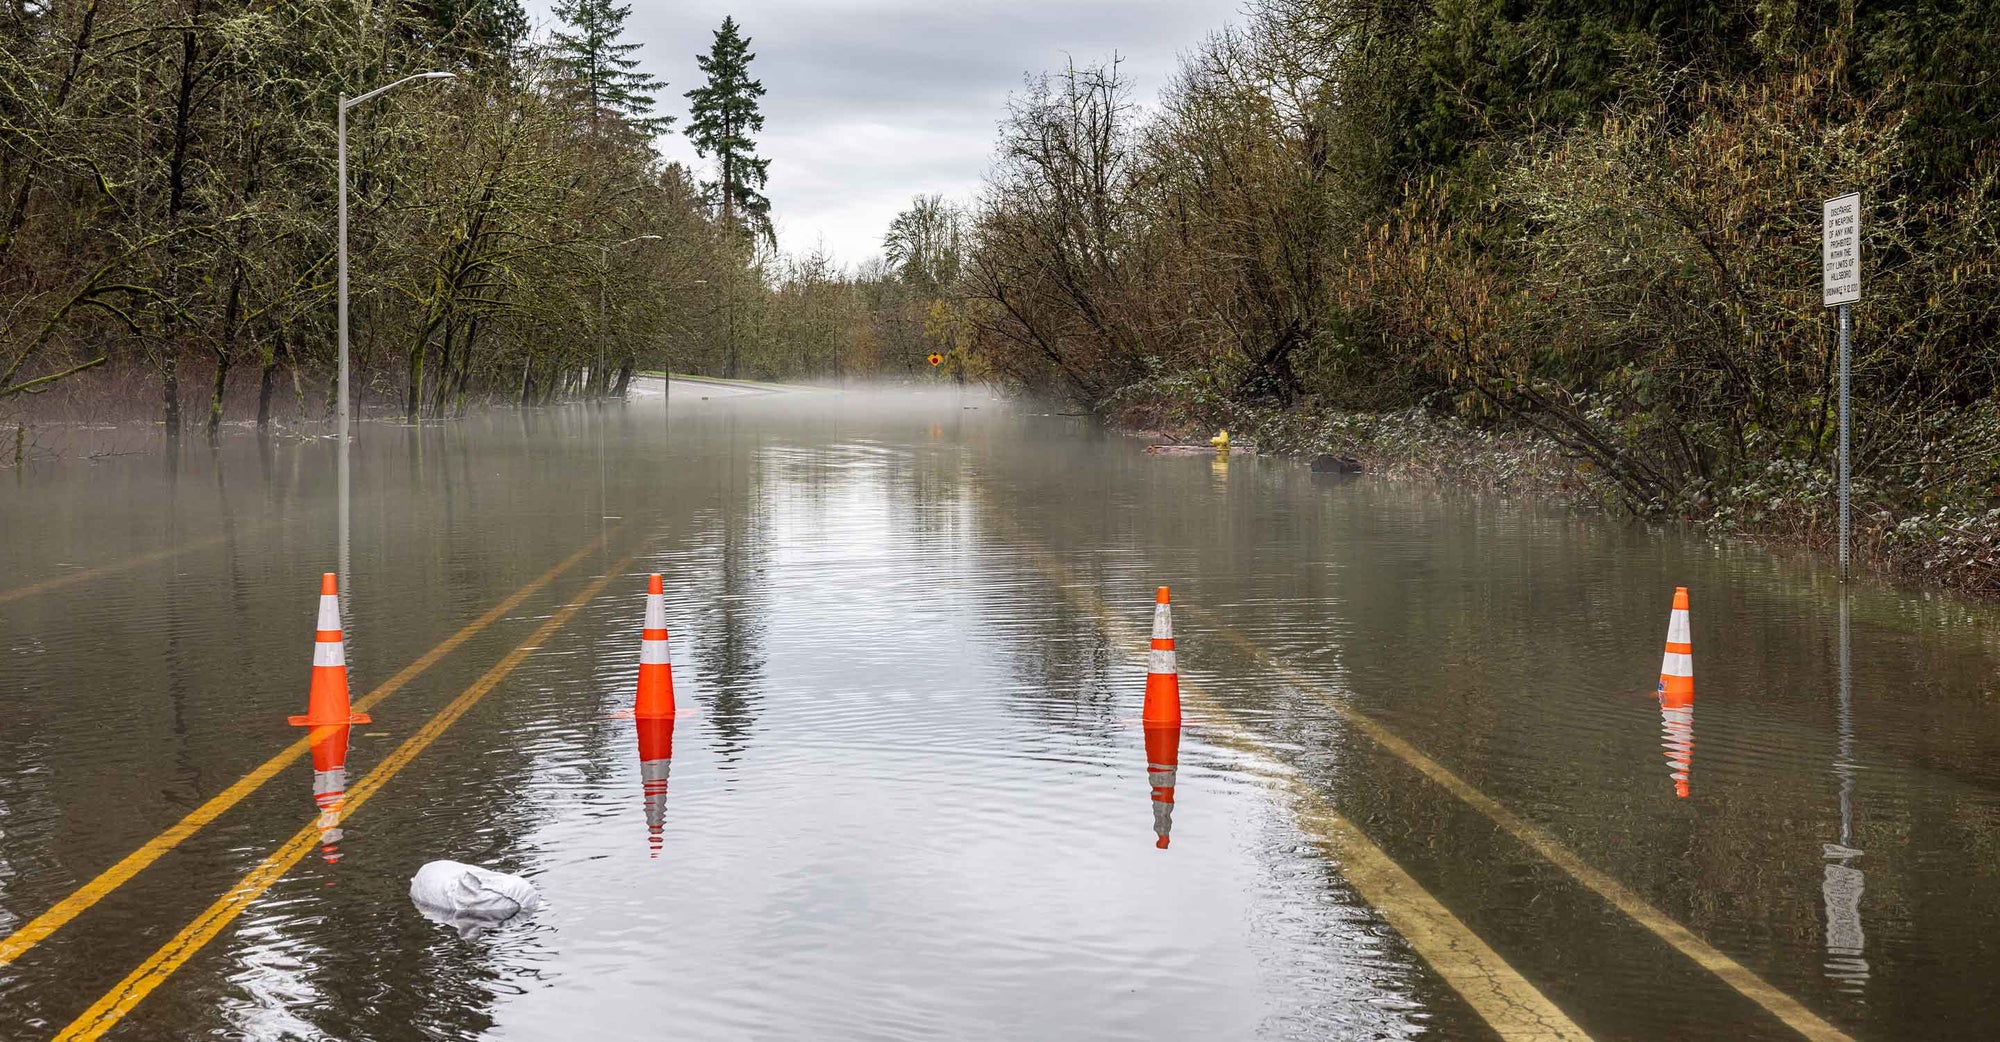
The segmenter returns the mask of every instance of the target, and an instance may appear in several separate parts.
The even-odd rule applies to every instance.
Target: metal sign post
[[[1861,299],[1860,274],[1860,194],[1848,193],[1823,203],[1823,306],[1838,307],[1839,394],[1838,463],[1839,529],[1838,561],[1840,578],[1844,582],[1849,575],[1851,475],[1850,451],[1851,305]]]

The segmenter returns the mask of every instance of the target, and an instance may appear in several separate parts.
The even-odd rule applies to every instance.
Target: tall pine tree
[[[654,92],[665,86],[665,82],[637,69],[640,61],[630,55],[642,45],[623,41],[624,24],[632,9],[631,4],[617,5],[611,0],[557,0],[553,11],[570,31],[556,30],[552,33],[555,46],[554,62],[588,105],[592,122],[609,112],[636,130],[651,137],[669,130],[674,117],[651,115],[655,102]]]
[[[468,66],[478,66],[495,59],[504,60],[511,57],[527,32],[527,19],[520,0],[421,0],[408,8],[430,24],[446,51]]]
[[[696,59],[708,82],[685,94],[691,101],[690,119],[685,131],[700,155],[716,159],[718,178],[704,187],[730,227],[746,226],[769,240],[774,238],[769,216],[769,201],[760,191],[767,183],[768,159],[757,157],[751,133],[762,130],[765,122],[757,101],[766,91],[761,83],[748,77],[748,66],[756,57],[748,51],[749,40],[741,35],[733,18],[727,16],[715,35],[710,53]]]

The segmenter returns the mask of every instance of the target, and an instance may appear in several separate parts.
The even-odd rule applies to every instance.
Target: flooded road
[[[689,387],[617,408],[508,413],[418,429],[364,423],[356,440],[344,631],[354,693],[374,720],[315,750],[284,717],[304,711],[318,578],[338,557],[333,442],[226,438],[218,449],[38,465],[0,481],[0,1038],[568,1039],[584,1024],[606,1038],[1218,1038],[1971,1039],[1991,1037],[2000,957],[2000,708],[1989,614],[1951,601],[1863,586],[1849,600],[1802,561],[1538,505],[1315,475],[1289,461],[1148,456],[1139,443],[972,395],[872,396]],[[469,939],[429,921],[409,901],[411,873],[442,857],[527,876],[546,900],[537,914]],[[633,702],[646,574],[662,573],[681,713],[669,728],[617,716]],[[1171,585],[1188,720],[1171,741],[1138,725],[1155,586]],[[1655,688],[1674,587],[1690,589],[1696,697],[1662,700]]]

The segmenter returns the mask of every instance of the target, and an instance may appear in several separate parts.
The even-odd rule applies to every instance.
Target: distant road
[[[748,396],[795,392],[807,388],[745,380],[736,380],[675,374],[668,383],[658,374],[636,374],[628,389],[628,397],[635,399],[659,398],[669,387],[674,397],[691,396],[703,398],[718,398]]]

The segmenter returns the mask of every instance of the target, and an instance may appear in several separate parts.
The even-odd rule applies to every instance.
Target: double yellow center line
[[[211,823],[307,753],[311,735],[300,738],[159,834],[0,941],[0,966],[7,965],[115,891],[170,850]],[[387,699],[455,649],[518,607],[521,603],[603,545],[609,534],[595,539],[473,620],[364,696],[354,707],[363,712]]]
[[[83,1042],[100,1038],[308,854],[318,842],[320,822],[316,819],[299,831],[149,957],[56,1036],[57,1042]],[[350,789],[343,817],[349,817],[496,686],[633,562],[636,553],[625,556],[547,619],[539,628],[475,681]]]

